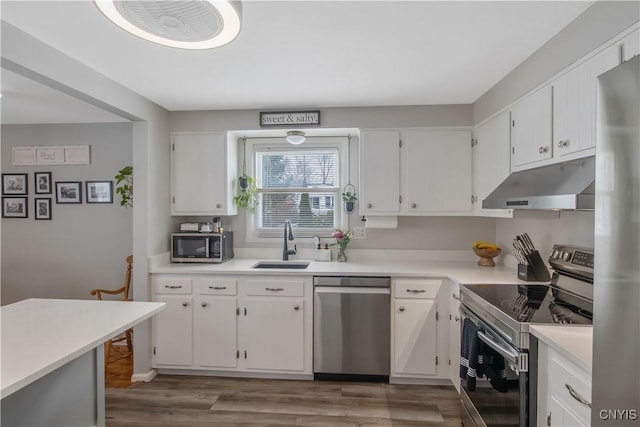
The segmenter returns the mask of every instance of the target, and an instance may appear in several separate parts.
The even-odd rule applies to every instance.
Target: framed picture
[[[86,181],[86,203],[113,203],[113,192],[112,181]]]
[[[56,204],[78,204],[82,203],[82,189],[80,181],[76,181],[72,182],[55,182],[56,190]]]
[[[51,211],[51,198],[34,198],[35,205],[34,210],[35,210],[34,214],[35,220],[52,220]]]
[[[52,194],[51,176],[51,172],[34,172],[35,192],[37,194]]]
[[[28,181],[27,174],[2,174],[3,185],[2,194],[5,195],[28,195]]]
[[[3,206],[2,213],[2,217],[7,218],[28,218],[27,207],[28,209],[28,197],[2,197],[2,202]]]

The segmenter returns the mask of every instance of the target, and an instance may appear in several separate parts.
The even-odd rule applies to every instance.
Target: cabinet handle
[[[209,289],[218,290],[223,290],[228,288],[225,286],[209,286]]]
[[[570,385],[566,383],[565,382],[565,386],[569,392],[572,397],[579,402],[591,408],[591,403],[578,394],[574,388]]]
[[[411,206],[411,208],[416,208],[417,207],[416,203],[412,203]]]
[[[247,352],[245,349],[244,354],[244,359],[247,359]]]
[[[186,307],[190,304],[188,302],[184,301],[182,303],[182,307]]]
[[[552,426],[551,423],[551,412],[549,412],[549,414],[547,416],[546,421],[546,425],[547,427],[551,427]]]
[[[558,143],[558,147],[561,148],[568,147],[569,143],[569,140],[560,140]]]
[[[218,203],[217,205],[216,203],[216,208],[220,209],[222,206],[222,204]]]
[[[372,204],[370,203],[368,203],[367,206],[367,208],[372,208]]]
[[[164,287],[168,289],[180,289],[183,287],[180,285],[165,285]]]
[[[294,310],[297,310],[295,311],[299,310],[299,304],[298,306],[297,304],[293,306]]]
[[[400,306],[399,309],[400,312],[404,312],[405,311],[405,307],[404,306]]]
[[[282,291],[285,289],[283,288],[270,288],[268,287],[264,289],[267,291],[271,291],[275,292]]]
[[[542,154],[548,152],[549,148],[547,147],[542,146],[540,147],[539,148],[539,153]]]
[[[452,296],[454,300],[460,301],[460,298],[454,293],[453,292]]]
[[[454,320],[455,318],[455,322],[457,322],[461,319],[457,316],[455,316]]]
[[[422,289],[407,289],[406,291],[410,293],[423,293],[427,291],[423,289]]]
[[[201,305],[203,308],[207,306],[208,304],[206,302],[202,302]]]

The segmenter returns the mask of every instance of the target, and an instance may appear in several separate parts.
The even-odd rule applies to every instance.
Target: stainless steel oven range
[[[554,245],[549,261],[554,271],[550,284],[491,284],[463,285],[460,290],[463,325],[462,342],[463,354],[461,358],[461,384],[461,397],[463,405],[463,426],[468,427],[513,426],[525,427],[536,426],[537,354],[537,341],[529,336],[529,326],[533,324],[556,324],[591,325],[593,308],[593,250],[565,245]]]

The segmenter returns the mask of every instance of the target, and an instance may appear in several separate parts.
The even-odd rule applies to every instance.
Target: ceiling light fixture
[[[241,25],[241,5],[239,1],[213,0],[138,1],[116,0],[94,0],[95,4],[107,18],[123,29],[134,35],[157,44],[182,49],[208,49],[222,46],[232,41],[239,33]]]
[[[291,144],[296,145],[302,144],[305,140],[305,133],[301,131],[287,131],[286,141]]]

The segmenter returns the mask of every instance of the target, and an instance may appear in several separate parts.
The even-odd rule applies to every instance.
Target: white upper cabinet
[[[415,215],[435,213],[469,213],[471,209],[471,132],[466,130],[412,130],[401,132],[401,156],[402,172],[401,179],[402,211],[409,215]]]
[[[237,148],[233,141],[228,141],[225,133],[171,133],[172,150],[171,165],[171,204],[171,215],[237,215],[237,208],[233,202],[233,198],[237,176]]]
[[[474,130],[474,142],[472,151],[473,169],[473,210],[475,215],[484,216],[513,216],[513,210],[493,209],[482,209],[482,201],[506,179],[510,173],[510,157],[509,153],[510,137],[510,113],[506,111],[483,123]]]
[[[552,136],[552,86],[545,86],[520,101],[511,108],[511,167],[512,171],[520,170],[535,166],[535,163],[550,159],[553,155]]]
[[[596,130],[596,111],[597,77],[601,74],[617,66],[619,62],[619,50],[617,44],[603,51],[562,76],[553,82],[553,132],[554,156],[558,158],[574,158],[594,154]]]
[[[440,215],[445,214],[458,215],[471,213],[471,132],[464,130],[423,130],[362,131],[360,147],[360,215]]]
[[[362,131],[359,145],[360,161],[360,183],[361,191],[359,207],[361,215],[375,214],[388,215],[398,215],[400,208],[400,137],[398,131]]]

